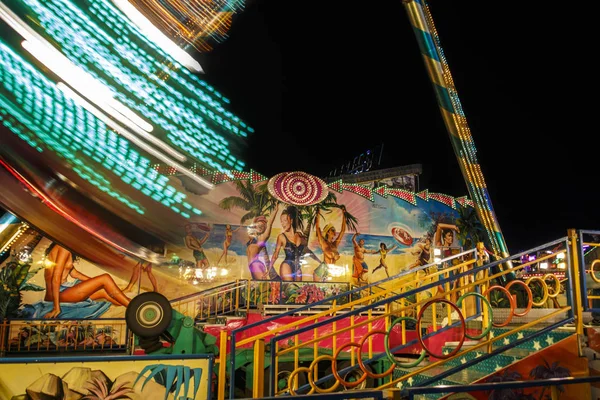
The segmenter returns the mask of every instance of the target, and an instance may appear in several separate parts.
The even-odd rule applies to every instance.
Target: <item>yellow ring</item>
[[[336,360],[330,355],[322,355],[313,360],[309,367],[310,371],[307,375],[308,381],[311,387],[318,393],[330,393],[334,391],[339,386],[340,382],[337,380],[335,380],[335,384],[332,387],[324,389],[318,387],[315,383],[313,379],[314,367],[318,362],[324,359],[329,359],[332,363]]]
[[[538,277],[531,277],[525,281],[525,283],[528,287],[531,281],[538,281],[541,283],[544,294],[542,300],[538,303],[533,302],[533,294],[532,297],[532,302],[533,306],[535,306],[540,307],[544,305],[548,299],[549,296],[548,287],[546,283],[542,278]]]
[[[296,392],[293,388],[294,379],[298,373],[302,372],[306,372],[310,377],[311,371],[312,370],[306,367],[298,367],[298,368],[291,372],[289,377],[288,380],[288,389],[290,393],[292,396],[296,396]],[[311,390],[306,394],[312,394],[316,391],[311,386]]]
[[[557,298],[560,293],[561,286],[560,281],[556,275],[550,273],[543,276],[542,278],[545,282],[548,278],[552,278],[554,280],[555,284],[554,290],[554,294],[552,294],[548,293],[548,297],[551,298]]]
[[[600,278],[597,278],[594,272],[594,266],[596,263],[600,263],[600,259],[597,259],[593,261],[590,268],[590,274],[592,278],[595,282],[600,283]]]

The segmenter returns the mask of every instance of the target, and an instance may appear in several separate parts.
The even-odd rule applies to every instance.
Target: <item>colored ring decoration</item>
[[[363,374],[357,381],[353,382],[348,382],[342,379],[339,375],[337,368],[337,363],[333,361],[332,366],[332,372],[335,377],[344,387],[348,388],[352,388],[357,386],[361,384],[365,379],[366,381],[367,375],[363,369]],[[356,347],[360,348],[359,344],[355,342],[348,342],[341,347],[337,349],[337,350],[334,356],[336,360],[341,350],[347,347]]]
[[[311,369],[310,369],[306,367],[299,367],[290,373],[288,380],[288,389],[290,393],[292,396],[296,396],[296,393],[294,389],[293,390],[294,384],[294,380],[298,374],[298,373],[302,372],[306,372],[309,377],[311,374]],[[312,394],[315,392],[314,388],[310,388],[312,389],[306,394]]]
[[[417,317],[417,334],[419,341],[426,352],[430,355],[436,358],[442,359],[446,359],[451,357],[459,352],[465,340],[466,326],[464,318],[460,309],[454,304],[448,300],[439,298],[431,300],[424,305],[420,311]],[[432,353],[426,346],[422,337],[420,326],[421,321],[423,313],[429,306],[438,302],[448,304],[451,308],[455,309],[460,320],[463,331],[461,338],[456,348],[447,355],[437,355]]]
[[[543,292],[544,294],[541,301],[537,303],[533,302],[533,296],[532,298],[532,302],[533,306],[535,306],[540,307],[544,305],[548,299],[549,295],[548,291],[548,287],[546,283],[542,278],[538,277],[531,277],[526,280],[525,284],[528,286],[532,281],[539,281],[542,286]]]
[[[371,336],[375,334],[379,334],[388,335],[386,331],[382,330],[373,330],[366,334],[362,338],[359,342],[359,348],[357,354],[357,360],[360,367],[363,372],[368,376],[372,378],[377,379],[385,377],[394,372],[395,366],[393,363],[388,370],[382,373],[378,374],[369,371],[362,361],[362,357],[361,350],[366,340]]]
[[[419,365],[426,355],[426,351],[422,350],[420,356],[416,361],[408,363],[402,363],[397,361],[394,356],[391,352],[389,346],[389,337],[394,326],[399,323],[403,321],[414,321],[417,325],[417,319],[410,317],[399,317],[392,322],[387,331],[386,336],[384,343],[386,354],[389,360],[393,362],[397,366],[401,368],[411,368]]]
[[[471,296],[475,296],[480,298],[485,303],[489,310],[488,317],[488,322],[487,327],[480,335],[476,336],[470,336],[465,328],[465,334],[466,338],[473,340],[478,340],[488,335],[491,330],[493,325],[492,320],[493,322],[493,311],[491,306],[487,298],[482,295],[478,293],[473,292],[469,292],[459,297],[456,303],[457,307],[461,307],[463,301],[466,297]]]
[[[596,263],[600,263],[600,259],[597,259],[593,261],[590,268],[590,274],[592,278],[595,282],[600,283],[600,278],[598,278],[594,272],[594,266]]]
[[[329,359],[333,365],[335,363],[335,359],[330,355],[321,355],[313,360],[309,367],[310,372],[308,374],[308,381],[311,387],[318,393],[330,393],[336,390],[340,383],[337,379],[331,387],[324,389],[318,387],[314,381],[313,377],[314,367],[318,362],[325,359]]]
[[[515,314],[516,305],[514,299],[510,293],[507,289],[499,285],[495,285],[488,288],[482,295],[486,296],[493,290],[499,290],[505,293],[509,301],[510,305],[510,311],[509,315],[506,320],[501,323],[491,323],[495,327],[502,327],[506,326],[510,323],[512,319]]]
[[[267,187],[271,195],[282,202],[299,206],[308,206],[320,203],[327,197],[329,190],[326,183],[322,179],[306,173],[297,171],[298,172],[286,172],[278,174],[269,179]]]
[[[550,294],[548,290],[548,297],[551,298],[557,298],[560,293],[561,285],[560,281],[556,275],[552,274],[547,274],[542,277],[542,280],[546,281],[548,278],[553,279],[555,283],[554,292],[553,294]]]
[[[510,282],[506,285],[505,289],[509,291],[511,286],[515,284],[523,285],[528,295],[528,304],[524,312],[523,313],[519,313],[513,312],[514,316],[521,317],[522,317],[528,314],[528,313],[531,309],[533,305],[533,296],[531,290],[528,285],[524,282],[519,280],[515,280]]]

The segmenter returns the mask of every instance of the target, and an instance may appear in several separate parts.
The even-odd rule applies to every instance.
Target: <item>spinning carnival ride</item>
[[[82,359],[48,357],[48,362],[63,361],[53,370],[41,362],[38,375],[26,382],[15,379],[33,359],[4,357],[1,365],[0,394],[10,399],[51,386],[57,399],[63,390],[85,394],[93,389],[79,383],[102,378],[104,387],[145,396],[151,393],[177,397],[181,389],[196,398],[287,393],[318,393],[366,386],[384,388],[407,382],[438,382],[425,372],[444,364],[462,355],[466,365],[476,364],[477,351],[463,348],[465,339],[486,340],[492,357],[493,330],[556,298],[555,310],[539,317],[540,321],[569,314],[573,298],[561,294],[561,282],[551,275],[512,283],[505,288],[494,283],[512,275],[510,258],[489,266],[483,252],[473,249],[482,240],[495,257],[509,257],[476,156],[476,151],[426,2],[404,2],[472,199],[366,183],[326,182],[302,172],[284,172],[270,179],[247,168],[239,156],[253,130],[227,109],[229,101],[198,75],[202,68],[185,50],[207,51],[224,38],[233,16],[244,7],[240,1],[199,2],[100,0],[27,0],[0,3],[0,113],[2,145],[0,149],[0,203],[7,212],[0,225],[0,318],[5,320],[0,331],[0,352],[9,357],[83,350]],[[491,302],[493,291],[505,294],[510,315],[497,322]],[[522,285],[526,312],[507,290]],[[558,240],[548,258],[569,251],[568,243]],[[543,292],[539,299],[530,290],[536,281]],[[410,362],[396,357],[412,353],[420,356]],[[449,350],[444,345],[455,338],[460,343]],[[372,341],[377,333],[386,336],[383,342]],[[503,339],[518,332],[496,332]],[[532,338],[547,333],[542,330],[531,333]]]

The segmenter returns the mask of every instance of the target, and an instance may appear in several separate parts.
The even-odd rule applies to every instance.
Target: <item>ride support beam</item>
[[[476,156],[476,148],[453,81],[448,64],[444,55],[433,20],[425,0],[402,0],[417,39],[428,74],[433,86],[440,110],[462,173],[479,218],[486,230],[493,252],[503,257],[509,256],[505,241],[496,217],[482,172]]]

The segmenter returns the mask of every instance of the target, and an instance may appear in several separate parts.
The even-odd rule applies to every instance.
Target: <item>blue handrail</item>
[[[488,391],[506,389],[521,389],[534,387],[589,383],[600,382],[600,376],[590,376],[586,377],[577,377],[555,378],[540,380],[518,381],[490,383],[485,383],[465,385],[448,385],[433,387],[424,387],[424,386],[402,389],[402,398],[406,398],[409,400],[413,400],[415,395],[420,394],[429,394],[442,393],[446,394],[464,392]]]

